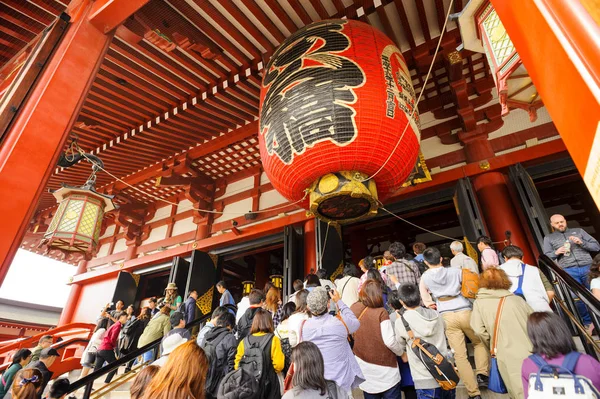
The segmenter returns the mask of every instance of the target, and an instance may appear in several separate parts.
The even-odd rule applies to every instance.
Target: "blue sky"
[[[0,288],[0,298],[64,308],[71,287],[67,285],[69,278],[75,274],[77,267],[24,250],[19,249],[5,279]]]

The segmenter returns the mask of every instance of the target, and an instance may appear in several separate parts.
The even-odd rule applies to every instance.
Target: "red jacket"
[[[122,326],[120,322],[117,322],[111,326],[107,331],[98,349],[99,350],[108,350],[112,351],[117,346],[117,342]]]

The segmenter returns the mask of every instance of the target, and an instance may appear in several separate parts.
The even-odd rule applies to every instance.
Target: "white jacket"
[[[552,312],[552,311],[549,305],[549,300],[540,276],[538,268],[530,265],[525,264],[524,275],[522,287],[522,291],[526,301],[536,312]],[[500,265],[500,269],[504,270],[510,279],[512,283],[510,290],[513,293],[518,287],[518,282],[523,270],[522,266],[523,262],[518,259],[513,258]]]

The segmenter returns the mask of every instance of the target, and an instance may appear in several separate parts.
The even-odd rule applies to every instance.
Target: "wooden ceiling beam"
[[[435,4],[437,19],[439,30],[441,33],[445,22],[446,11],[445,13],[444,7],[443,0],[435,0]]]
[[[383,27],[384,27],[384,31],[387,37],[395,43],[398,48],[400,47],[399,43],[397,42],[396,37],[392,28],[391,24],[387,15],[384,7],[377,7],[376,12],[380,20]]]
[[[245,30],[268,52],[274,50],[274,46],[266,37],[250,20],[238,7],[233,1],[225,1],[219,3],[236,21]]]
[[[222,115],[220,111],[216,110],[204,101],[201,103],[197,103],[196,106],[190,107],[186,110],[186,114],[188,113],[199,119],[203,120],[207,123],[217,123],[221,126],[223,126],[222,130],[226,130],[234,127],[238,123],[224,115]]]
[[[426,13],[424,5],[423,0],[415,0],[416,5],[419,19],[419,21],[425,41],[427,42],[431,40],[431,36],[428,25]]]
[[[200,56],[201,55],[194,51],[186,51],[187,54],[198,64],[207,71],[210,76],[212,76],[213,86],[219,80],[227,79],[226,78],[230,73],[226,69],[214,60],[208,60]],[[175,51],[182,50],[178,47]]]
[[[135,120],[138,125],[149,118],[150,118],[151,114],[145,113],[139,110],[135,103],[121,103],[113,99],[115,98],[108,97],[104,95],[99,91],[95,90],[91,90],[86,101],[86,102],[91,99],[95,101],[99,102],[112,109],[126,109],[130,115],[135,116]]]
[[[228,128],[229,124],[206,115],[197,112],[189,108],[185,113],[179,113],[173,117],[177,123],[181,122],[186,126],[199,130],[204,130],[209,131],[215,135],[217,135],[221,132],[226,131]]]
[[[210,104],[214,104],[216,106],[220,109],[226,110],[230,115],[234,115],[244,121],[252,121],[258,115],[248,111],[239,103],[232,102],[228,101],[226,97],[219,95],[221,96],[216,96],[211,99],[206,99]]]
[[[119,107],[129,109],[133,108],[143,115],[145,120],[147,120],[159,114],[158,107],[152,108],[146,105],[145,101],[137,99],[133,96],[126,92],[121,93],[121,86],[112,81],[106,77],[97,74],[98,80],[92,84],[91,92],[96,96],[106,101],[109,101],[106,99],[113,99],[112,103]]]
[[[322,20],[330,18],[326,10],[321,1],[322,0],[310,0],[310,3],[317,13]]]
[[[63,5],[58,6],[55,3],[42,0],[27,0],[30,2],[34,4],[38,7],[42,9],[52,15],[56,16],[58,15],[65,10],[65,6]]]
[[[36,20],[30,18],[21,14],[20,16],[22,19],[17,18],[14,14],[10,14],[8,8],[0,9],[0,18],[13,24],[13,25],[21,27],[21,28],[30,32],[35,35],[38,35],[46,26]]]
[[[111,88],[111,91],[120,91],[126,93],[124,95],[136,100],[139,105],[152,105],[157,108],[152,110],[154,115],[158,115],[163,109],[169,109],[172,105],[171,103],[163,101],[154,96],[148,94],[142,90],[132,88],[128,83],[125,76],[117,72],[109,66],[103,65],[97,75],[97,79],[105,83],[108,83],[108,86],[104,85],[102,87],[107,88]],[[125,84],[120,84],[116,82],[117,79],[121,79],[125,80]]]
[[[18,25],[16,25],[10,21],[0,21],[0,30],[9,36],[14,38],[20,40],[26,44],[32,41],[36,36],[35,34],[29,31]]]
[[[211,29],[206,29],[206,35],[218,45],[227,52],[221,61],[231,70],[235,70],[237,66],[236,62],[243,65],[250,65],[250,59],[222,34],[218,30],[211,27]],[[197,27],[207,27],[212,25],[190,5],[184,0],[168,0],[171,6],[175,8],[180,13],[187,16],[192,23]]]
[[[170,158],[183,159],[188,156],[191,159],[198,159],[222,148],[233,144],[257,133],[258,125],[257,121],[251,123],[201,145],[190,150],[185,154]],[[135,185],[152,178],[156,176],[159,170],[162,170],[163,164],[159,164],[147,168],[123,179],[129,184]],[[119,182],[113,183],[117,189],[121,189],[126,186]]]
[[[161,65],[163,69],[168,69],[172,71],[183,79],[191,83],[201,90],[205,90],[208,84],[213,84],[214,78],[211,74],[201,70],[186,57],[182,55],[182,51],[178,48],[168,54],[156,48],[150,43],[144,40],[139,43],[134,44],[126,43],[148,58]],[[117,30],[117,35],[120,33]]]
[[[275,14],[288,30],[292,35],[298,28],[290,17],[277,0],[265,0],[267,5],[271,10]],[[335,0],[338,1],[340,0]]]
[[[279,44],[285,40],[285,36],[277,26],[263,10],[258,5],[254,0],[241,0],[246,7],[257,19],[269,32],[276,40]]]
[[[259,112],[259,105],[257,101],[253,101],[240,93],[234,90],[229,90],[222,94],[222,99],[233,105],[242,109],[248,114],[258,116]]]
[[[248,39],[244,37],[243,33],[240,31],[226,18],[207,0],[191,0],[206,13],[223,29],[250,54],[251,54],[254,59],[261,59],[261,51],[253,45]]]
[[[409,44],[411,49],[416,48],[416,43],[414,39],[407,15],[402,0],[393,0],[400,19],[402,28],[405,36]]]
[[[194,131],[203,132],[198,134],[202,137],[197,137],[197,139],[201,139],[203,137],[210,139],[220,133],[222,130],[217,128],[213,125],[207,124],[197,125],[199,124],[192,125],[188,123],[179,123],[182,121],[176,117],[180,115],[180,114],[170,117],[165,121],[161,124],[167,126],[167,128],[176,131],[185,131],[189,133]]]
[[[203,118],[207,118],[211,120],[216,120],[223,124],[228,128],[232,128],[236,125],[244,124],[242,120],[234,116],[225,113],[210,103],[208,96],[204,101],[197,103],[195,107],[188,108],[189,112],[194,114],[199,117]]]
[[[118,53],[121,56],[131,60],[153,74],[185,93],[193,93],[197,91],[198,87],[191,84],[176,73],[178,70],[174,66],[166,65],[166,66],[160,61],[153,58],[149,59],[158,65],[158,67],[149,62],[145,59],[146,55],[137,51],[126,45],[118,40],[114,40],[110,52]]]
[[[157,76],[153,75],[149,72],[144,70],[130,60],[117,53],[110,48],[105,57],[104,66],[105,68],[112,64],[113,74],[117,73],[129,82],[133,81],[138,85],[143,86],[150,91],[164,99],[164,101],[171,102],[173,106],[178,102],[183,100],[189,95],[183,90],[178,90],[171,87]],[[122,72],[117,69],[118,67]]]
[[[56,19],[56,15],[54,15],[38,8],[35,6],[26,2],[22,2],[21,0],[3,0],[3,3],[14,10],[44,25],[44,27],[49,25]]]
[[[304,25],[308,25],[313,22],[313,21],[302,5],[298,0],[288,0],[288,2],[293,9],[304,24]]]

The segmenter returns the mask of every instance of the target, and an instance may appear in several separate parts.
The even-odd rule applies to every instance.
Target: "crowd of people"
[[[596,393],[600,386],[600,364],[591,356],[577,352],[567,324],[552,310],[553,287],[539,268],[523,263],[523,250],[510,244],[497,253],[488,237],[478,238],[479,263],[466,254],[462,241],[451,242],[451,262],[445,262],[437,248],[414,243],[412,257],[401,242],[391,243],[380,267],[371,255],[361,260],[357,267],[347,263],[342,274],[331,280],[323,268],[293,283],[294,293],[283,299],[281,290],[268,281],[263,290],[252,289],[237,305],[223,280],[216,284],[221,303],[197,334],[185,325],[194,319],[197,292],[192,290],[184,302],[171,282],[161,300],[152,299],[136,316],[133,307],[118,301],[114,310],[104,309],[82,358],[82,376],[156,340],[163,339],[159,349],[145,352],[139,360],[143,364],[130,389],[132,399],[168,398],[273,399],[351,398],[358,388],[366,399],[455,398],[457,383],[462,381],[470,399],[479,399],[484,388],[508,394],[510,398],[527,398],[529,393],[552,388],[555,379],[563,390],[570,384],[551,374],[544,389],[536,377],[560,365],[585,383],[585,391]],[[600,251],[599,243],[580,229],[569,229],[560,214],[550,219],[555,231],[546,238],[544,252],[575,278],[592,289],[594,296],[600,294],[600,255],[592,260],[591,252]],[[41,398],[50,377],[48,369],[58,354],[52,347],[52,336],[43,337],[36,348],[19,350],[1,380],[0,399],[7,393],[16,399]],[[57,379],[51,388],[66,386]],[[580,310],[582,317],[589,314],[584,305]],[[105,377],[108,384],[116,369]],[[134,359],[126,367],[126,372],[133,367]],[[472,362],[467,344],[472,344]]]

